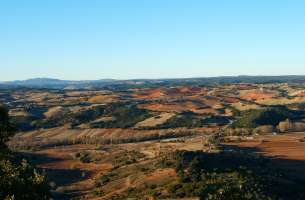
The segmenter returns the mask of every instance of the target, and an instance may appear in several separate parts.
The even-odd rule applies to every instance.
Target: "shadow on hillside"
[[[242,147],[234,145],[221,144],[220,147],[224,152],[241,153],[252,155],[263,158],[268,165],[271,166],[275,169],[279,169],[286,174],[296,181],[298,182],[302,182],[302,184],[305,184],[305,160],[300,160],[286,159],[282,157],[276,156],[267,156],[262,154],[264,153],[261,148],[253,147]]]
[[[256,148],[248,148],[226,145],[222,145],[223,151],[206,153],[208,152],[196,151],[183,151],[177,152],[175,160],[178,173],[184,181],[189,182],[199,180],[203,181],[212,174],[217,177],[215,180],[221,180],[225,177],[224,174],[229,173],[230,175],[238,173],[241,180],[247,180],[250,185],[254,183],[259,186],[261,191],[274,199],[278,199],[289,200],[293,199],[297,200],[301,200],[305,199],[305,161],[299,160],[292,160],[275,157],[270,157],[259,155],[260,149]]]
[[[58,162],[66,160],[62,158],[59,158],[51,157],[45,154],[40,154],[30,153],[26,152],[28,153],[22,153],[23,158],[24,157],[32,163],[37,166],[45,164],[48,164],[47,167],[38,167],[38,169],[46,173],[49,180],[56,183],[57,186],[63,186],[70,185],[79,181],[87,179],[91,174],[90,171],[85,170],[81,170],[77,168],[73,168],[73,166],[69,169],[64,168],[60,169],[55,169],[52,167],[48,167],[48,165],[52,165],[57,163]]]
[[[47,155],[48,154],[42,154],[27,152],[22,152],[18,154],[20,154],[20,155],[28,160],[33,164],[35,165],[39,165],[49,163],[53,163],[61,161],[65,160],[64,159],[52,157]]]
[[[53,188],[52,195],[54,199],[67,200],[78,196],[80,192],[83,192],[78,188],[74,188],[68,187],[73,184],[87,179],[91,176],[91,172],[86,170],[82,170],[77,168],[73,168],[73,166],[69,169],[64,168],[60,169],[47,166],[49,165],[53,166],[57,163],[65,160],[64,158],[60,158],[52,157],[48,155],[44,154],[40,154],[27,152],[23,152],[22,155],[24,157],[32,163],[36,165],[36,166],[40,166],[44,164],[47,167],[38,167],[38,171],[39,170],[47,175],[47,178],[51,184],[51,182],[55,183],[55,188]],[[69,186],[65,189],[61,188],[64,186]],[[64,189],[59,191],[56,189]]]
[[[288,197],[293,193],[300,193],[300,187],[305,186],[305,161],[299,160],[293,160],[276,157],[270,157],[262,155],[262,149],[255,147],[239,147],[239,146],[223,144],[220,146],[224,153],[218,153],[212,154],[200,152],[192,153],[207,160],[204,165],[208,168],[214,169],[215,168],[234,168],[238,169],[238,165],[247,166],[250,170],[252,167],[261,174],[261,170],[266,170],[271,173],[276,173],[278,169],[281,175],[276,180],[278,185],[274,185],[275,191],[278,188],[286,188],[288,190],[280,189],[280,191],[284,197]],[[73,168],[69,169],[64,169],[42,168],[47,174],[50,181],[54,181],[57,186],[68,186],[72,184],[86,179],[91,175],[89,171],[82,170]],[[56,164],[56,163],[64,160],[65,159],[51,157],[45,154],[23,153],[23,155],[37,165],[48,164]],[[70,188],[69,190],[57,192],[54,192],[54,199],[70,199],[76,196],[82,192],[76,188]],[[282,198],[286,200],[290,198]]]

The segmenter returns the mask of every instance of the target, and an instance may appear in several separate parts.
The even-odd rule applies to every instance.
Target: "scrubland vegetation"
[[[200,197],[200,199],[301,199],[305,197],[304,186],[294,179],[272,165],[269,160],[261,157],[254,157],[249,155],[234,153],[217,153],[187,152],[183,151],[176,154],[175,163],[176,170],[179,177],[179,183],[171,185],[169,189],[170,195],[173,197]]]

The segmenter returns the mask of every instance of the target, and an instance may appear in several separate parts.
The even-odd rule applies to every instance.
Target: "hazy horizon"
[[[305,31],[303,24],[305,17],[303,10],[305,2],[298,0],[286,1],[282,0],[278,1],[273,0],[267,1],[260,0],[253,2],[238,0],[229,1],[221,0],[217,1],[183,0],[157,0],[151,1],[131,0],[99,1],[63,0],[43,1],[31,0],[27,1],[17,0],[1,2],[0,13],[0,38],[1,44],[0,55],[1,81],[23,80],[40,77],[48,77],[66,80],[129,79],[155,79],[250,75],[294,75],[305,74],[305,41],[304,37]]]
[[[248,75],[242,74],[240,75],[229,75],[209,76],[203,76],[183,77],[174,77],[154,78],[131,78],[125,79],[107,78],[87,79],[65,79],[54,77],[34,77],[22,79],[17,79],[2,81],[4,80],[0,80],[0,83],[7,82],[21,81],[25,81],[39,79],[62,80],[60,81],[90,81],[109,80],[119,81],[138,80],[161,80],[180,79],[202,79],[209,78],[228,77],[272,77],[300,76],[305,76],[305,75],[302,74],[298,75],[294,74],[286,75]]]

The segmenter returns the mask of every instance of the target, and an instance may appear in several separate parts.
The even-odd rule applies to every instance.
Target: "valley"
[[[153,84],[111,89],[106,87],[90,89],[62,89],[28,88],[1,89],[0,94],[1,101],[8,108],[12,123],[18,128],[18,132],[8,143],[9,147],[35,165],[47,178],[54,199],[136,199],[205,199],[204,194],[186,188],[191,187],[204,191],[208,188],[200,178],[192,178],[197,171],[191,172],[187,176],[193,183],[185,179],[188,168],[188,158],[212,159],[211,164],[214,168],[229,165],[231,169],[244,166],[256,173],[263,162],[268,173],[273,170],[280,173],[282,178],[276,174],[272,175],[272,181],[282,187],[294,187],[305,182],[304,172],[305,162],[305,109],[304,84],[296,83],[232,83],[228,84],[179,84],[172,86]],[[291,193],[264,192],[260,189],[258,195],[266,195],[288,199]],[[302,197],[302,188],[296,187],[294,195],[297,199]],[[214,173],[224,176],[220,181],[227,181],[227,170]],[[249,165],[242,160],[252,159],[259,164]],[[178,166],[181,159],[186,167],[183,172]],[[222,165],[218,163],[217,159],[224,160]],[[283,177],[287,177],[286,182],[282,182]],[[238,170],[231,173],[242,173]],[[232,166],[231,159],[236,165]],[[265,173],[258,176],[264,177]]]

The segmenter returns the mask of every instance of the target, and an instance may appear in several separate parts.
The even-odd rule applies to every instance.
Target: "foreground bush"
[[[11,200],[40,200],[49,199],[49,189],[45,181],[45,177],[37,172],[27,161],[22,159],[18,157],[12,152],[8,149],[5,143],[8,141],[9,137],[13,135],[14,131],[9,121],[8,113],[6,109],[1,106],[0,109],[0,199]]]
[[[13,162],[8,159],[1,159],[0,164],[0,177],[1,175],[0,184],[0,199],[29,200],[49,199],[49,192],[48,187],[45,182],[45,177],[37,172],[25,159],[20,162]]]

